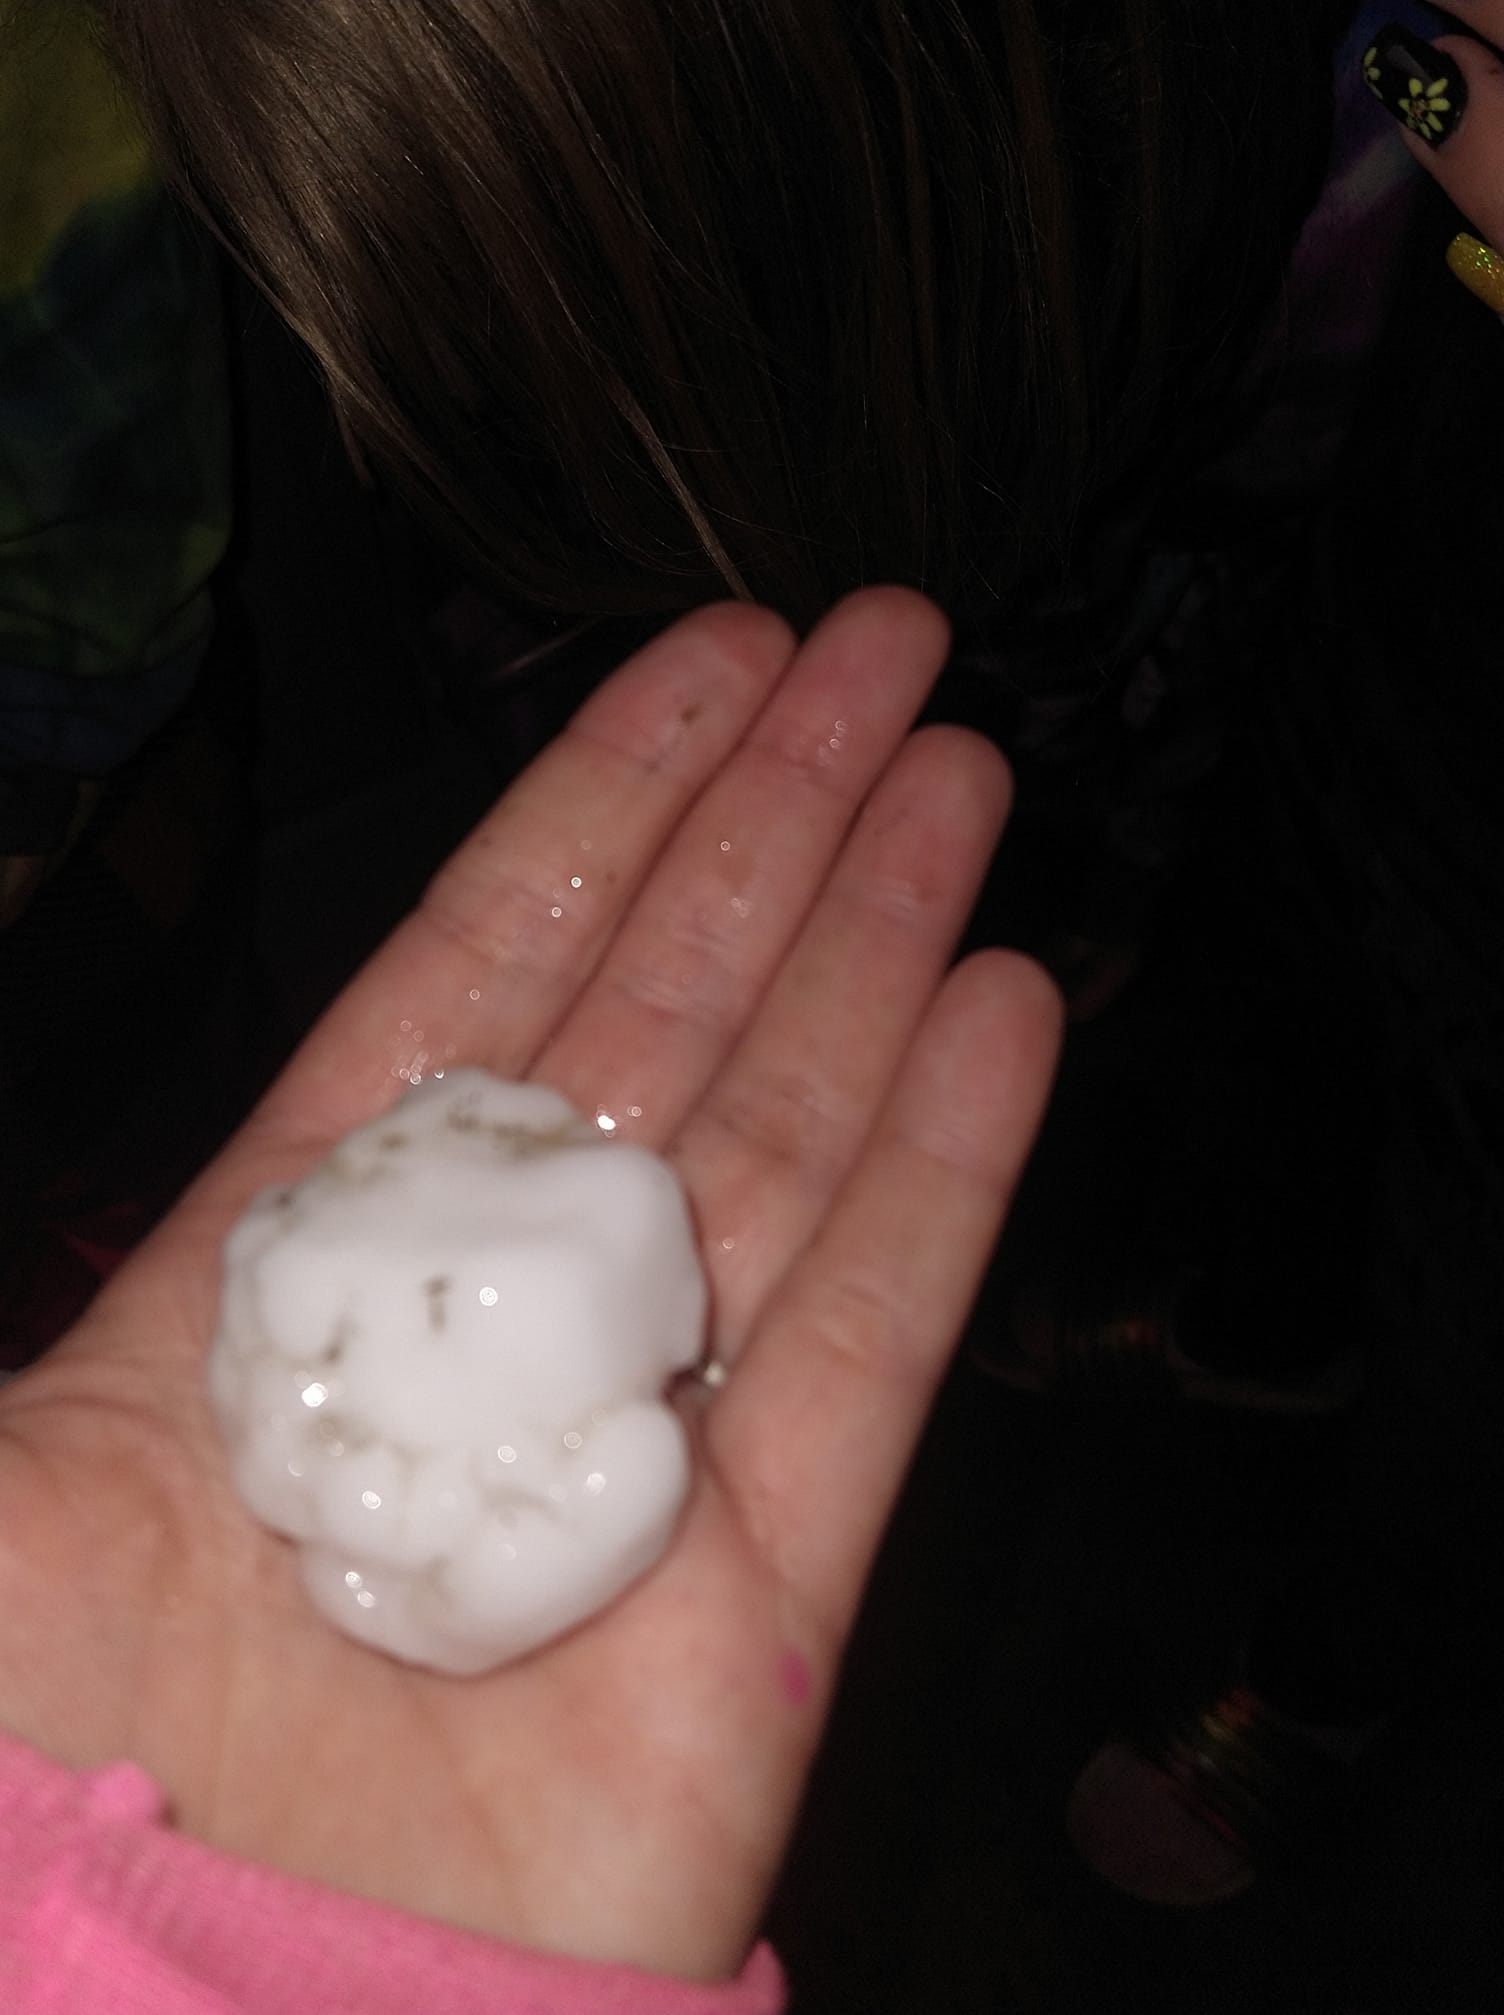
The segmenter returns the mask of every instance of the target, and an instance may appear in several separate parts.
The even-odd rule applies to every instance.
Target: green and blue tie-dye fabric
[[[230,514],[228,410],[217,276],[212,255],[160,186],[141,131],[92,41],[81,9],[16,10],[0,0],[0,852],[46,850],[50,782],[109,773],[132,755],[189,693],[211,628],[209,580],[225,548]]]

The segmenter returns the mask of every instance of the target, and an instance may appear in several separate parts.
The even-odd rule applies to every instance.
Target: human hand
[[[907,591],[872,590],[841,603],[800,648],[766,611],[718,607],[683,620],[610,679],[435,879],[422,905],[349,987],[248,1122],[48,1359],[0,1394],[0,1724],[75,1768],[129,1756],[164,1786],[181,1830],[252,1859],[520,1944],[706,1978],[735,1973],[753,1937],[791,1827],[870,1558],[1040,1117],[1058,1038],[1059,1002],[1038,967],[999,951],[944,969],[1000,830],[1008,782],[990,746],[954,728],[907,733],[946,652],[943,621]],[[287,1545],[251,1523],[233,1496],[202,1388],[224,1233],[255,1190],[297,1177],[412,1079],[454,1061],[544,1080],[673,1158],[692,1198],[712,1286],[715,1351],[735,1367],[719,1395],[690,1407],[696,1481],[664,1561],[607,1612],[532,1657],[476,1680],[396,1665],[333,1632],[305,1602]]]
[[[1448,264],[1459,279],[1498,313],[1504,316],[1504,56],[1504,0],[1454,0],[1445,11],[1474,30],[1481,41],[1466,35],[1445,35],[1427,43],[1407,32],[1383,32],[1364,56],[1364,75],[1370,89],[1399,121],[1404,142],[1474,225],[1478,235],[1462,234],[1448,251]]]

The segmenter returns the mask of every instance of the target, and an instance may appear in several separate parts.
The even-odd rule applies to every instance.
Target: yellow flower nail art
[[[1442,115],[1452,111],[1450,79],[1443,77],[1428,85],[1413,77],[1408,80],[1409,96],[1398,99],[1398,109],[1410,130],[1423,137],[1437,137],[1446,129]]]
[[[1444,143],[1455,129],[1465,110],[1468,94],[1465,76],[1445,52],[1398,26],[1390,26],[1377,36],[1364,55],[1361,73],[1366,88],[1410,132],[1432,149]]]

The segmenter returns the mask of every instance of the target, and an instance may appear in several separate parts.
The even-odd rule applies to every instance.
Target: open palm
[[[916,595],[873,589],[843,602],[801,647],[767,612],[726,606],[685,618],[620,671],[498,805],[311,1036],[259,1109],[63,1343],[0,1400],[0,1723],[70,1765],[133,1757],[165,1787],[180,1827],[235,1853],[523,1944],[709,1978],[734,1971],[745,1954],[786,1841],[866,1569],[1043,1107],[1059,1022],[1053,990],[1031,964],[999,952],[945,968],[1004,817],[1006,772],[987,745],[955,729],[908,730],[945,653],[944,622]],[[690,1407],[697,1482],[665,1560],[609,1611],[558,1643],[487,1678],[456,1680],[395,1664],[335,1635],[304,1603],[289,1547],[252,1525],[233,1497],[200,1386],[224,1232],[256,1188],[295,1176],[417,1078],[463,1061],[545,1081],[674,1158],[691,1196],[712,1287],[716,1353],[735,1367],[719,1395]]]

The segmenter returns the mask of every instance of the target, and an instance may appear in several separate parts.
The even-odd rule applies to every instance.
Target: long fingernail
[[[1369,89],[1394,117],[1432,148],[1440,146],[1454,131],[1467,105],[1467,88],[1457,66],[1445,54],[1402,27],[1392,24],[1382,28],[1363,58],[1363,75]]]
[[[1446,260],[1450,270],[1474,295],[1497,313],[1504,317],[1504,256],[1469,233],[1459,233],[1448,246]]]

